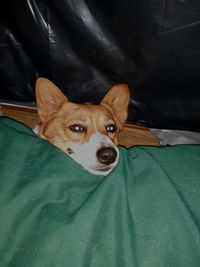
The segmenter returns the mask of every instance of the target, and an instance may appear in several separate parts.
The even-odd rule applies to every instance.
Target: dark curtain
[[[23,102],[35,102],[35,96],[34,87],[37,77],[46,77],[53,81],[72,101],[79,102],[85,101],[95,103],[99,101],[113,84],[121,82],[129,84],[131,92],[131,97],[128,122],[134,123],[148,127],[191,130],[200,132],[200,0],[159,0],[155,1],[139,0],[99,0],[95,1],[73,0],[7,0],[0,3],[0,100]]]

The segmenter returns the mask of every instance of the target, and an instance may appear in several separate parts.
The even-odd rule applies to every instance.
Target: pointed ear
[[[101,102],[101,104],[105,105],[111,108],[112,108],[113,111],[121,126],[123,127],[123,125],[125,122],[127,118],[128,112],[128,106],[130,98],[130,92],[128,86],[125,84],[116,84],[118,85],[114,85],[106,95]]]
[[[40,119],[43,122],[47,120],[53,116],[61,107],[67,100],[68,103],[68,100],[66,96],[60,91],[58,87],[49,80],[44,78],[39,78],[36,82],[36,96],[38,112]]]

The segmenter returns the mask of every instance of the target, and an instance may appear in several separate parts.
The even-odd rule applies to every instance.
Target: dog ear
[[[125,122],[127,118],[128,112],[128,106],[130,98],[130,92],[127,84],[118,84],[116,85],[115,85],[111,88],[101,102],[101,104],[108,106],[106,107],[111,107],[116,117],[119,122],[121,127],[123,127],[123,125]]]
[[[61,107],[64,103],[69,101],[67,98],[60,90],[56,85],[49,80],[44,78],[39,78],[36,82],[36,96],[38,112],[40,119],[43,122],[47,120],[53,116]]]

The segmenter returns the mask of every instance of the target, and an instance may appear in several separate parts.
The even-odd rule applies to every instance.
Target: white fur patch
[[[40,126],[38,123],[37,125],[35,125],[33,129],[32,129],[35,134],[39,134]]]
[[[88,142],[84,144],[75,144],[71,143],[71,144],[67,146],[72,150],[72,153],[66,152],[69,156],[81,165],[87,170],[91,173],[98,175],[106,175],[111,172],[113,168],[117,165],[119,158],[119,150],[117,146],[105,135],[98,133],[94,133],[90,138]],[[117,152],[117,156],[115,161],[109,165],[105,165],[98,161],[97,155],[97,151],[101,148],[103,148],[104,147],[109,147],[113,148]]]

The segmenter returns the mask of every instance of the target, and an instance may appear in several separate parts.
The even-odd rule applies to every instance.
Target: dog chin
[[[85,169],[90,173],[95,175],[106,176],[113,170],[115,166],[110,167],[106,166],[102,167],[89,167],[83,166],[84,168]]]

